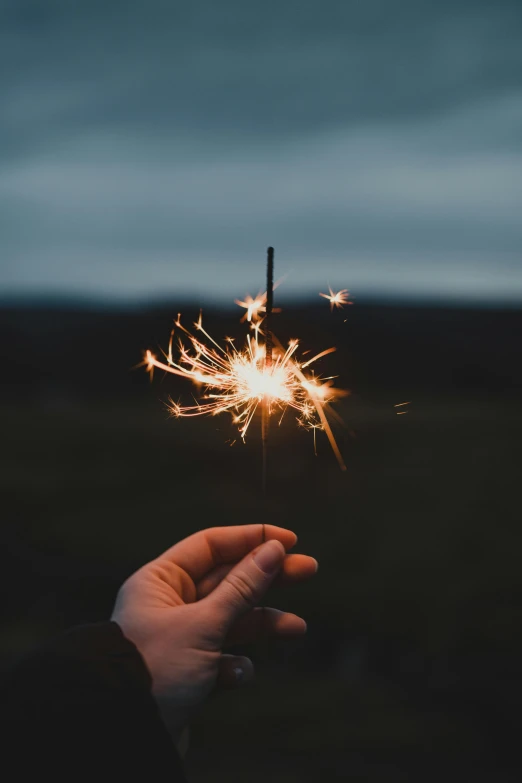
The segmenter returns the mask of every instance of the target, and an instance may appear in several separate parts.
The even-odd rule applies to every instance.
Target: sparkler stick
[[[271,319],[273,308],[273,293],[274,287],[273,280],[274,258],[274,247],[268,247],[267,252],[267,279],[265,317],[265,328],[266,332],[265,343],[265,371],[271,373],[272,369],[273,347],[273,337],[271,329]],[[270,400],[265,392],[262,405],[262,483],[264,499],[266,504],[267,492],[267,476],[268,446],[270,411]],[[265,523],[263,523],[262,535],[263,543],[265,540]]]
[[[271,329],[271,318],[273,310],[273,300],[274,284],[273,280],[274,262],[274,247],[268,247],[267,252],[267,290],[266,294],[267,298],[266,303],[266,337],[265,344],[266,348],[265,361],[266,366],[269,370],[272,365],[273,341],[273,337]]]

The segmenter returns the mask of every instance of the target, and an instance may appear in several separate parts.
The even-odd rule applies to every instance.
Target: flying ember
[[[350,295],[348,289],[343,289],[339,291],[334,293],[334,292],[329,285],[329,294],[321,293],[319,295],[324,298],[330,301],[331,311],[334,307],[341,308],[347,304],[352,304],[354,303],[348,299]]]
[[[246,313],[242,317],[241,321],[246,321],[251,322],[257,320],[259,317],[259,313],[266,311],[266,304],[267,296],[266,293],[260,294],[254,299],[249,295],[246,296],[244,301],[235,299],[235,303],[246,309]]]

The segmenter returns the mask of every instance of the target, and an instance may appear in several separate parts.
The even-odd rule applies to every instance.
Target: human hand
[[[298,616],[272,608],[256,606],[276,578],[283,583],[300,581],[313,575],[317,569],[317,561],[305,555],[287,555],[286,551],[295,545],[297,538],[292,531],[270,525],[264,526],[266,540],[263,544],[263,526],[259,524],[205,529],[183,540],[133,574],[120,589],[111,619],[117,623],[126,637],[136,645],[152,676],[152,691],[171,736],[177,740],[194,713],[216,686],[233,687],[253,678],[253,664],[249,658],[223,654],[223,649],[235,644],[250,643],[261,637],[298,635],[306,632],[306,623]]]

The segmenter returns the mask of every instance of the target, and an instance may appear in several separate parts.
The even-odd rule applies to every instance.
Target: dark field
[[[349,471],[340,472],[323,435],[314,456],[312,436],[295,427],[290,415],[273,434],[270,458],[269,521],[293,528],[300,538],[296,549],[317,556],[321,567],[314,582],[275,593],[270,603],[303,614],[310,628],[305,639],[250,650],[258,669],[254,686],[214,698],[193,730],[187,766],[190,781],[301,783],[338,779],[372,781],[462,781],[506,783],[522,778],[519,748],[522,700],[522,527],[520,523],[520,460],[522,425],[520,350],[521,313],[353,306],[340,316],[291,310],[281,315],[279,333],[304,335],[307,345],[320,349],[336,343],[340,351],[320,366],[324,373],[340,372],[339,385],[353,390],[337,407],[346,425],[336,431]],[[175,541],[205,526],[261,521],[260,448],[257,424],[246,444],[226,445],[235,432],[228,417],[186,421],[169,419],[159,398],[191,391],[157,377],[150,387],[142,371],[128,373],[143,348],[166,342],[173,307],[151,313],[113,314],[61,310],[6,308],[0,314],[3,359],[2,434],[2,550],[0,576],[4,598],[0,646],[3,667],[40,640],[72,624],[107,619],[118,587],[129,573]],[[213,334],[243,333],[236,320],[214,313],[209,318]],[[394,403],[411,400],[408,413],[397,417]]]

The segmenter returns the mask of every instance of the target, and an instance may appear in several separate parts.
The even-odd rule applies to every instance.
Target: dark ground
[[[273,596],[271,603],[303,614],[310,628],[305,639],[252,651],[259,675],[253,687],[214,699],[194,729],[187,765],[191,781],[302,783],[330,780],[508,783],[522,778],[519,748],[522,701],[522,527],[520,523],[520,459],[522,427],[520,340],[522,312],[356,305],[332,316],[325,307],[285,309],[274,326],[282,339],[298,334],[310,348],[340,347],[320,365],[323,373],[340,372],[339,384],[353,391],[338,407],[347,427],[336,432],[349,469],[342,475],[323,437],[315,458],[311,435],[293,426],[290,416],[272,436],[270,489],[271,519],[298,532],[298,550],[317,556],[321,567],[314,582]],[[166,343],[175,305],[148,311],[109,312],[59,307],[3,307],[0,312],[2,546],[0,576],[4,610],[0,632],[0,660],[3,667],[38,641],[71,624],[108,618],[118,586],[129,573],[178,539],[206,526],[260,521],[260,445],[255,428],[246,445],[225,445],[234,432],[228,418],[169,420],[160,399],[192,391],[158,375],[151,387],[143,371],[129,372],[144,348]],[[237,317],[210,313],[205,321],[214,335],[243,334]],[[397,416],[393,404],[411,399],[408,415]]]

